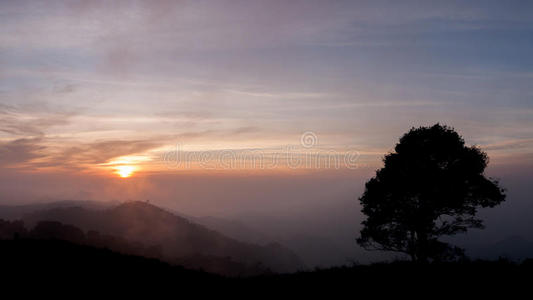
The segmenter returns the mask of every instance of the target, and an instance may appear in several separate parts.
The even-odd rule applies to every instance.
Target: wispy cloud
[[[41,145],[42,138],[24,138],[22,139],[18,139],[6,142],[0,142],[0,167],[14,167],[22,165],[25,166],[33,160],[39,158],[41,158],[45,156],[43,152],[45,149],[45,147]]]
[[[78,143],[65,147],[52,146],[47,149],[47,156],[37,161],[31,161],[35,167],[44,168],[50,167],[54,168],[77,169],[93,169],[99,165],[106,163],[118,157],[142,153],[155,148],[160,147],[163,143],[152,140],[108,140],[91,143]]]
[[[485,145],[484,144],[483,149],[490,150],[515,150],[519,149],[532,151],[533,153],[533,139],[529,138],[525,139],[520,139],[506,140],[501,142]]]
[[[531,4],[523,1],[502,2],[492,1],[466,3],[434,1],[393,2],[355,1],[317,2],[313,1],[193,2],[167,1],[49,1],[45,3],[17,1],[0,3],[0,137],[4,144],[22,139],[38,156],[22,155],[26,160],[51,165],[98,164],[122,155],[145,153],[176,142],[223,148],[282,146],[309,130],[319,133],[323,141],[334,146],[357,144],[359,149],[386,148],[404,131],[413,126],[444,121],[465,131],[473,140],[491,142],[490,149],[530,151],[526,144],[504,145],[502,141],[531,137],[531,73]]]
[[[55,126],[68,124],[68,118],[74,114],[71,113],[53,113],[49,112],[41,113],[29,113],[19,108],[3,104],[0,103],[0,131],[15,136],[43,136],[46,129]]]

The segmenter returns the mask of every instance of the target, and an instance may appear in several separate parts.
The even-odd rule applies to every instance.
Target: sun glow
[[[125,178],[131,177],[135,170],[136,172],[136,166],[124,165],[122,166],[116,166],[115,169],[116,171],[114,172],[120,176],[120,177]]]
[[[125,156],[118,157],[110,161],[103,163],[99,164],[99,167],[103,168],[106,170],[112,170],[114,174],[115,174],[122,178],[127,178],[133,176],[134,173],[140,170],[144,170],[146,168],[142,164],[150,161],[150,158],[145,156],[139,155],[131,155]]]

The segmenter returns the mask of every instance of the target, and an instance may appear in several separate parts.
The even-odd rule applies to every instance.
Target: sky
[[[428,126],[439,122],[454,127],[469,145],[478,145],[491,157],[488,173],[512,188],[506,216],[531,208],[528,186],[533,156],[533,1],[162,1],[0,1],[0,203],[15,204],[62,199],[119,201],[144,199],[191,214],[245,216],[257,214],[299,216],[306,220],[326,211],[345,215],[344,231],[361,222],[357,200],[365,182],[381,164],[383,155],[391,151],[400,136],[414,126]],[[339,161],[339,166],[313,167],[315,162],[307,163],[309,153]],[[250,163],[249,154],[261,156],[262,168]],[[331,217],[321,223],[332,226]]]

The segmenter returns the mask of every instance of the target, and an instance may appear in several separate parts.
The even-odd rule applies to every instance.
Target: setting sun
[[[114,169],[116,169],[115,173],[119,175],[119,176],[123,178],[127,178],[131,176],[136,169],[134,166],[118,166]]]

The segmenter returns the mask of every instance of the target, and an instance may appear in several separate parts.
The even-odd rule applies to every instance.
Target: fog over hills
[[[187,257],[187,261],[182,260],[177,262],[191,266],[205,265],[206,257],[192,259],[191,255],[212,255],[215,259],[231,257],[232,261],[253,264],[259,261],[276,271],[290,271],[300,269],[309,269],[319,266],[330,266],[395,258],[396,256],[384,253],[366,252],[356,246],[353,237],[356,233],[356,229],[330,227],[331,236],[321,235],[327,228],[312,233],[312,228],[303,231],[302,227],[314,222],[317,227],[325,226],[326,220],[308,220],[295,218],[291,221],[278,216],[250,215],[235,218],[212,216],[197,217],[170,210],[164,210],[145,202],[130,202],[122,203],[74,200],[12,206],[6,205],[0,206],[0,219],[24,219],[27,226],[33,226],[39,220],[54,220],[77,226],[87,231],[96,230],[104,234],[111,234],[133,241],[141,242],[148,246],[165,245],[162,249],[165,256],[174,258],[172,262],[176,263],[175,256]],[[466,254],[473,258],[494,259],[501,257],[517,260],[530,256],[533,251],[533,243],[523,235],[503,236],[492,241],[482,243],[477,236],[483,232],[472,232],[465,236],[458,236],[452,240],[467,250]]]
[[[127,202],[108,209],[95,210],[74,206],[34,211],[24,216],[24,221],[29,227],[43,220],[51,220],[76,226],[86,231],[96,231],[100,233],[112,235],[149,246],[160,246],[163,258],[167,261],[183,264],[193,267],[209,268],[208,260],[224,259],[253,266],[257,264],[276,272],[291,272],[305,267],[297,256],[291,251],[279,244],[272,243],[261,246],[249,243],[241,242],[188,220],[145,202]]]

